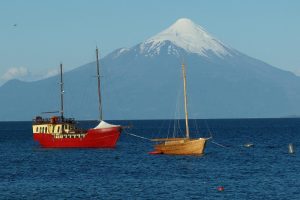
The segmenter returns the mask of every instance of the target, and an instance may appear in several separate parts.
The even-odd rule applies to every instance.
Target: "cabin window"
[[[38,132],[38,127],[36,127],[36,132]]]
[[[47,126],[45,129],[45,133],[47,133]]]
[[[55,127],[53,125],[52,130],[53,134],[54,133]]]
[[[60,126],[58,126],[57,131],[59,134],[60,130]]]
[[[42,127],[42,133],[44,133],[44,127]]]

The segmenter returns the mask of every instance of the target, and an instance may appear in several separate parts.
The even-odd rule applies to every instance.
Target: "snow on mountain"
[[[116,50],[113,52],[113,58],[115,59],[125,53],[129,51],[131,49],[127,48],[120,48]]]
[[[213,53],[219,57],[229,56],[231,55],[230,48],[225,46],[224,44],[207,33],[204,28],[196,24],[189,19],[181,18],[168,28],[154,36],[150,38],[140,45],[140,53],[152,56],[160,54],[161,47],[169,41],[178,47],[182,48],[190,53],[195,53],[202,56],[208,56],[208,53]],[[168,50],[168,54],[172,54],[179,55],[175,47],[169,46]]]

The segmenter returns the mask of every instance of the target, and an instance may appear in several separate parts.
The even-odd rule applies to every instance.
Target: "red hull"
[[[115,147],[120,135],[121,131],[121,127],[111,127],[111,128],[89,129],[86,134],[85,137],[81,138],[54,138],[52,134],[48,134],[34,133],[33,136],[35,141],[39,142],[42,147],[47,148],[113,148]]]

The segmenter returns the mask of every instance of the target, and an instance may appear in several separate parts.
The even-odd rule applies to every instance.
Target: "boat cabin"
[[[76,128],[74,119],[60,118],[62,117],[53,116],[49,119],[50,118],[43,118],[39,116],[37,116],[33,121],[33,127],[32,125],[33,131],[33,133],[37,133],[56,134],[71,133],[75,133]]]

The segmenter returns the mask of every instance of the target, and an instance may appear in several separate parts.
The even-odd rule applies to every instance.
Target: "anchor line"
[[[225,146],[213,141],[210,142],[212,143],[219,146],[225,148],[229,148]]]
[[[151,139],[141,136],[135,134],[129,133],[128,132],[124,130],[124,133],[132,136],[146,140],[151,141]]]
[[[208,129],[210,136],[208,139],[213,139],[213,134],[208,125],[206,120],[205,119],[206,128]],[[211,143],[215,144],[215,145],[225,148],[229,148],[216,142],[212,140]]]

